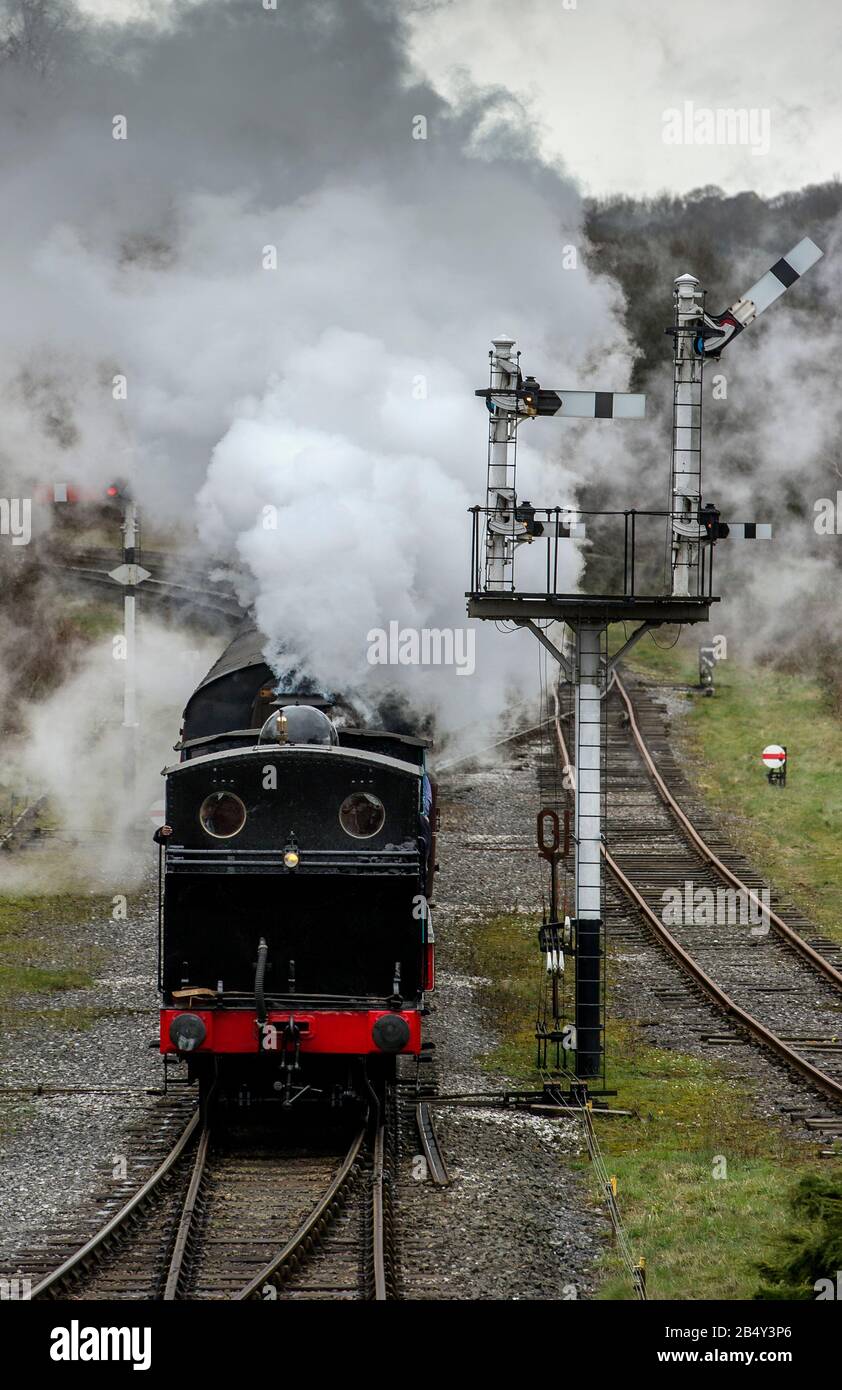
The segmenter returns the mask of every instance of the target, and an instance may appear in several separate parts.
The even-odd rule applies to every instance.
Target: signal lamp
[[[105,486],[105,496],[112,500],[119,499],[129,502],[132,500],[132,492],[130,483],[127,480],[118,478]]]
[[[535,378],[531,376],[527,376],[523,381],[520,394],[524,407],[529,414],[535,415],[538,411],[538,394],[540,390],[539,384]]]
[[[704,531],[708,540],[714,543],[718,539],[727,538],[730,532],[728,524],[721,521],[719,510],[712,504],[708,503],[700,508],[698,514],[698,520]]]

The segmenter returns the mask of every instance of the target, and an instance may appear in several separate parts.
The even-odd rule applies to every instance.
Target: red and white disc
[[[163,798],[150,806],[148,812],[149,818],[156,827],[161,827],[165,822],[165,807]]]
[[[787,755],[785,750],[781,745],[772,744],[763,749],[762,758],[764,765],[768,768],[779,768],[784,765],[787,759]]]

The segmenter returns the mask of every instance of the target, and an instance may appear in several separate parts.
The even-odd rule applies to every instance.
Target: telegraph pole
[[[138,563],[140,537],[139,516],[137,506],[127,489],[123,489],[122,564],[110,573],[110,577],[123,586],[124,687],[123,698],[123,716],[124,746],[123,779],[126,796],[131,799],[134,793],[136,772],[137,695],[136,690],[136,599],[137,589],[151,574]]]

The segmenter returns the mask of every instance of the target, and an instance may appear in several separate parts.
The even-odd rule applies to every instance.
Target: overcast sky
[[[451,100],[466,82],[503,86],[520,98],[541,130],[543,153],[562,162],[588,193],[652,194],[665,189],[681,192],[713,182],[728,191],[752,189],[765,196],[842,174],[842,85],[839,80],[842,7],[829,0],[707,0],[694,7],[665,0],[426,0],[374,0],[413,14],[413,51],[420,70]],[[665,110],[684,109],[684,102],[709,110],[740,108],[766,114],[755,119],[770,122],[755,154],[750,145],[667,144],[663,140]],[[166,12],[172,0],[81,0],[86,12],[108,18]],[[293,0],[278,0],[281,9]]]
[[[684,191],[713,182],[728,191],[752,189],[766,196],[842,173],[842,84],[840,80],[841,7],[829,0],[707,0],[696,6],[675,4],[675,0],[577,0],[574,9],[557,0],[431,0],[415,17],[414,53],[421,68],[451,98],[465,79],[504,86],[521,96],[541,128],[544,152],[561,159],[589,193]],[[770,149],[760,155],[745,147],[664,144],[664,111],[691,101],[696,108],[752,108],[769,113]]]

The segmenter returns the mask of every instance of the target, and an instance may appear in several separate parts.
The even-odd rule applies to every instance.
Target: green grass
[[[500,1033],[500,1041],[490,1053],[482,1054],[482,1060],[490,1070],[500,1070],[517,1081],[536,1082],[534,1026],[541,983],[541,957],[537,939],[538,923],[532,915],[498,916],[479,922],[473,928],[470,941],[460,956],[459,969],[484,981],[477,989],[477,1003],[496,1033]]]
[[[89,986],[93,980],[93,972],[101,958],[101,953],[91,946],[80,947],[77,932],[68,938],[67,927],[85,922],[95,910],[111,913],[111,901],[107,898],[86,897],[64,893],[0,895],[0,997],[6,1022],[16,1011],[24,1019],[30,1015],[30,1009],[16,1008],[15,1001],[20,995],[57,993]]]
[[[67,606],[67,620],[71,629],[70,638],[79,638],[86,642],[92,642],[113,634],[120,629],[121,622],[119,610],[113,602],[82,600],[75,600]]]
[[[86,1030],[104,1018],[125,1019],[131,1016],[143,1016],[149,1019],[149,1010],[144,1007],[131,1006],[123,1007],[91,1005],[48,1005],[32,1008],[6,1008],[0,1001],[0,1026],[7,1035],[37,1026],[45,1026],[60,1032],[74,1032]]]
[[[84,943],[84,924],[97,911],[111,913],[111,898],[56,892],[40,893],[0,895],[0,1035],[6,1047],[18,1047],[14,1036],[28,1030],[47,1028],[65,1033],[86,1029],[110,1009],[61,1002],[63,993],[92,986],[95,971],[104,953]],[[25,1126],[29,1111],[4,1106],[0,1118],[0,1134],[6,1137]]]
[[[594,1123],[609,1173],[618,1178],[618,1199],[634,1257],[645,1256],[649,1297],[668,1300],[749,1299],[760,1284],[757,1262],[772,1257],[782,1233],[792,1228],[788,1196],[798,1178],[810,1173],[842,1173],[842,1163],[816,1160],[809,1149],[791,1139],[785,1126],[754,1116],[750,1097],[728,1070],[713,1060],[647,1046],[634,1024],[611,1022],[607,1034],[608,1086],[620,1092],[615,1104],[635,1112],[632,1118],[598,1116]],[[457,965],[486,981],[478,987],[478,1003],[487,1022],[499,1035],[499,1042],[480,1058],[485,1067],[523,1084],[538,1084],[533,1027],[543,976],[536,919],[518,914],[477,923]],[[612,1248],[605,1257],[601,1299],[624,1300],[634,1297]],[[714,1177],[716,1159],[725,1161],[726,1177]],[[602,1196],[593,1183],[594,1203]]]
[[[717,812],[735,843],[782,894],[791,898],[828,936],[842,941],[842,728],[828,692],[818,681],[757,666],[744,667],[729,659],[717,664],[715,697],[688,697],[688,719],[673,722],[674,733],[686,759],[686,772]],[[691,683],[697,681],[697,645],[684,642],[667,652],[656,649],[645,637],[630,655],[629,666],[656,681]],[[763,746],[771,742],[780,742],[788,749],[788,779],[785,789],[769,786],[760,758]]]
[[[698,643],[684,635],[676,626],[666,625],[644,636],[631,650],[624,662],[628,667],[650,677],[668,682],[694,683],[698,681]],[[633,630],[632,624],[615,624],[609,630],[609,650],[612,655],[621,647]]]
[[[789,1199],[794,1224],[781,1242],[777,1257],[762,1267],[763,1282],[755,1298],[783,1300],[814,1300],[818,1295],[827,1298],[829,1282],[832,1290],[831,1297],[836,1296],[837,1275],[842,1267],[842,1185],[838,1171],[835,1176],[811,1175],[802,1178]]]
[[[35,993],[62,991],[85,987],[92,983],[92,977],[89,972],[76,969],[47,969],[30,966],[4,966],[0,970],[0,997],[22,992]]]
[[[8,946],[16,941],[26,941],[56,934],[63,935],[67,925],[77,925],[90,919],[97,912],[111,915],[112,901],[108,894],[88,895],[61,891],[53,892],[46,891],[39,893],[17,893],[0,895],[0,948],[5,951]]]
[[[658,638],[660,645],[656,645],[651,634],[641,640],[624,662],[629,668],[654,680],[660,680],[667,683],[698,684],[698,662],[696,649],[688,651],[686,645],[681,643],[671,644],[672,639],[665,636]],[[665,633],[674,635],[674,629],[666,628]],[[717,678],[721,677],[721,668],[717,669]]]
[[[618,1178],[618,1200],[634,1256],[645,1256],[649,1297],[668,1300],[742,1300],[751,1298],[761,1282],[757,1263],[772,1256],[783,1233],[792,1228],[788,1197],[798,1179],[810,1173],[842,1172],[842,1163],[818,1160],[780,1124],[758,1118],[742,1085],[713,1060],[647,1047],[632,1024],[614,1024],[608,1032],[609,1083],[620,1092],[620,1104],[637,1112],[632,1119],[597,1119],[595,1123],[609,1172]],[[627,1278],[609,1257],[601,1299],[630,1299]]]

